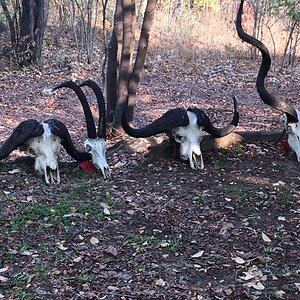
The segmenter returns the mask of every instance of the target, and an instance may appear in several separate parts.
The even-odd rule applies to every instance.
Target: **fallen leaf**
[[[95,237],[91,237],[90,240],[89,240],[92,245],[98,244],[99,242],[99,240]]]
[[[294,283],[296,287],[298,290],[299,292],[300,290],[300,283]]]
[[[237,263],[240,264],[244,264],[245,262],[246,261],[242,258],[237,256],[238,257],[233,257],[232,260],[233,260]]]
[[[2,268],[0,268],[0,273],[6,272],[9,268],[7,265],[6,267]]]
[[[16,174],[21,172],[21,170],[19,169],[14,169],[7,172],[10,174]]]
[[[115,257],[118,255],[118,252],[116,248],[112,246],[110,246],[104,250],[104,252]]]
[[[286,293],[282,290],[280,290],[275,292],[274,291],[274,296],[279,299],[283,299]]]
[[[57,245],[57,246],[60,250],[64,251],[68,249],[68,247],[65,247],[62,242],[58,242]]]
[[[74,262],[78,262],[81,261],[82,258],[81,257],[77,257],[73,259]]]
[[[7,282],[8,280],[8,278],[3,276],[0,276],[0,282]]]
[[[191,255],[191,258],[198,258],[202,256],[204,252],[204,250],[200,250],[200,251],[196,253],[193,255]]]
[[[103,211],[104,214],[106,215],[110,215],[110,212],[108,208],[104,208]]]
[[[162,287],[166,285],[166,282],[162,279],[157,279],[155,282],[156,285],[161,286],[162,286]]]
[[[264,241],[269,243],[270,241],[271,243],[271,239],[263,232],[262,233],[262,238]]]

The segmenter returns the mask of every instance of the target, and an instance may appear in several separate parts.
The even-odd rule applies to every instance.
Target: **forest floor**
[[[293,154],[285,152],[279,144],[265,142],[240,145],[227,149],[204,153],[204,170],[194,171],[183,161],[149,155],[148,142],[136,142],[126,136],[108,139],[107,159],[113,175],[109,180],[96,173],[86,173],[63,152],[60,159],[61,185],[47,185],[33,170],[33,161],[26,153],[15,151],[0,163],[0,299],[206,299],[300,299],[300,184],[299,167]],[[170,108],[196,106],[205,110],[216,126],[222,126],[230,120],[233,110],[232,95],[236,95],[239,104],[240,118],[239,130],[281,130],[280,114],[261,103],[255,91],[255,79],[260,60],[239,59],[224,61],[207,58],[198,63],[188,62],[176,64],[152,52],[140,85],[134,125],[139,126],[149,123]],[[65,123],[76,143],[82,147],[86,135],[83,115],[79,102],[71,91],[60,90],[54,94],[50,93],[53,87],[65,80],[99,79],[99,67],[75,63],[69,73],[56,73],[54,64],[22,70],[10,67],[3,57],[0,73],[0,140],[4,141],[21,121],[31,118],[41,121],[54,116]],[[296,72],[289,74],[270,74],[269,87],[295,106],[299,97],[300,75]],[[97,110],[93,101],[93,112],[97,117]]]

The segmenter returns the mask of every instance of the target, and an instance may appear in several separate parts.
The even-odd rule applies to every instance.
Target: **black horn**
[[[227,135],[233,131],[236,127],[238,125],[239,119],[239,114],[237,110],[237,103],[235,97],[233,97],[234,103],[234,115],[230,123],[230,124],[223,128],[218,128],[213,126],[209,118],[203,110],[197,108],[189,109],[187,110],[196,114],[197,118],[197,122],[198,126],[203,127],[204,127],[204,130],[214,137],[219,138]]]
[[[60,88],[66,87],[71,89],[75,92],[81,103],[84,113],[86,121],[87,127],[87,133],[89,138],[95,138],[97,137],[96,133],[96,129],[92,113],[88,104],[86,97],[80,87],[74,82],[70,80],[63,83],[53,88],[52,92],[53,91]]]
[[[99,112],[99,115],[97,135],[99,138],[103,138],[106,139],[106,110],[104,97],[102,92],[100,88],[97,83],[91,80],[87,80],[80,84],[80,87],[85,86],[87,86],[91,88],[95,94],[97,100]]]
[[[124,108],[122,114],[122,126],[125,132],[129,135],[133,137],[140,138],[149,137],[161,133],[167,132],[177,127],[184,126],[188,126],[189,122],[188,116],[186,110],[182,108],[176,108],[168,111],[159,118],[148,125],[144,127],[140,128],[132,128],[129,124],[127,119],[128,97],[127,97]]]
[[[43,126],[37,121],[32,119],[30,119],[20,123],[13,131],[9,138],[4,142],[0,148],[0,160],[4,159],[5,158],[13,151],[19,147],[23,145],[31,138],[37,137],[42,135],[44,132]]]
[[[268,92],[265,86],[265,79],[267,75],[271,65],[271,60],[268,49],[262,42],[251,36],[245,33],[242,27],[242,17],[244,0],[241,0],[239,8],[237,15],[236,24],[236,29],[239,37],[244,41],[254,46],[259,49],[262,55],[262,61],[259,70],[256,82],[256,87],[262,101],[266,104],[286,114],[287,121],[293,123],[298,122],[298,118],[296,110],[290,105],[284,101],[278,98],[274,95]]]

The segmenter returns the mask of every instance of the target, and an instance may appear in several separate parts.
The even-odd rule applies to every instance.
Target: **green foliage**
[[[219,11],[220,9],[220,1],[216,0],[196,0],[194,1],[194,5],[196,8],[205,9],[210,9],[214,11]]]

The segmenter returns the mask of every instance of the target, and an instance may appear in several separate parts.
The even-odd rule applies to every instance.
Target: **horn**
[[[186,110],[182,108],[176,108],[168,111],[159,118],[148,125],[144,127],[136,129],[131,127],[128,122],[127,117],[128,99],[128,95],[125,102],[125,106],[122,112],[122,116],[121,120],[122,126],[125,132],[129,135],[133,137],[140,138],[149,137],[157,134],[166,132],[170,131],[174,128],[182,126],[188,126],[189,122],[188,116]]]
[[[99,138],[103,138],[106,139],[106,111],[105,102],[102,91],[101,90],[97,83],[91,80],[87,80],[80,84],[80,87],[85,86],[89,86],[93,91],[95,93],[98,105],[99,113],[99,119],[97,135]]]
[[[61,140],[61,144],[69,155],[73,158],[78,161],[84,161],[91,160],[91,156],[89,153],[85,152],[78,151],[75,147],[68,130],[64,124],[60,121],[56,119],[49,119],[44,122],[48,124],[51,131],[54,135],[58,136]]]
[[[298,122],[298,116],[296,110],[290,105],[284,101],[278,98],[274,95],[268,92],[265,86],[264,82],[270,68],[271,64],[271,60],[268,49],[262,42],[251,36],[245,33],[242,27],[242,17],[244,0],[241,0],[237,15],[236,24],[236,29],[240,38],[244,41],[259,49],[262,55],[262,61],[259,70],[256,82],[256,87],[262,101],[266,104],[286,114],[287,121],[293,123]]]
[[[20,123],[13,131],[9,138],[6,140],[0,148],[0,160],[4,159],[5,158],[14,150],[23,145],[31,138],[37,137],[42,135],[44,132],[43,126],[37,121],[33,119],[29,119]]]
[[[197,108],[189,109],[188,110],[196,114],[197,118],[197,122],[198,126],[203,127],[204,127],[204,130],[214,137],[219,138],[227,135],[233,131],[238,124],[239,120],[239,113],[237,110],[237,104],[236,99],[237,98],[233,97],[234,103],[234,115],[230,123],[230,124],[223,128],[217,128],[213,126],[209,118],[203,110]]]
[[[87,127],[87,133],[89,138],[96,138],[96,130],[94,121],[93,116],[87,101],[86,97],[80,87],[74,82],[70,80],[63,83],[53,88],[52,92],[53,91],[60,88],[66,87],[71,89],[75,92],[81,103],[84,113],[86,121]]]

